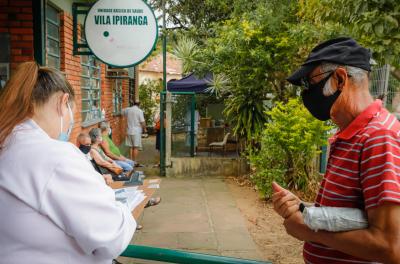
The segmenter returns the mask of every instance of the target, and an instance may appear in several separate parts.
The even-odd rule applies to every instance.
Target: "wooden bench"
[[[156,190],[155,188],[149,188],[149,185],[155,184],[159,184],[161,183],[161,179],[148,179],[144,180],[143,185],[139,186],[138,187],[139,190],[142,190],[146,197],[132,212],[132,214],[135,220],[139,220],[139,218],[143,212],[146,204],[147,204],[150,199],[154,194]],[[111,184],[110,187],[114,189],[118,189],[128,187],[132,187],[130,186],[124,186],[124,182],[122,181],[116,181]]]

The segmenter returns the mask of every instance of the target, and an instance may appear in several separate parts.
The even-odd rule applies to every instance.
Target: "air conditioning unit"
[[[120,79],[128,79],[132,78],[129,76],[129,69],[131,68],[120,68],[114,67],[107,65],[106,72],[106,76],[107,78]]]

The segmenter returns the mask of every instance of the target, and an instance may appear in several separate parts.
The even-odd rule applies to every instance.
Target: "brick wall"
[[[11,56],[11,69],[14,69],[19,63],[32,60],[34,59],[34,46],[33,41],[34,37],[33,26],[32,1],[14,0],[0,0],[0,32],[7,32],[10,34]],[[72,15],[67,12],[61,12],[60,17],[60,51],[61,57],[60,66],[60,70],[65,72],[67,78],[73,87],[76,95],[75,102],[75,111],[74,116],[75,124],[72,132],[70,141],[76,144],[76,139],[79,133],[83,132],[87,132],[94,127],[98,127],[99,124],[95,124],[89,127],[82,127],[81,108],[81,61],[80,56],[73,56],[73,32]],[[116,144],[120,144],[125,134],[125,125],[121,116],[117,115],[113,115],[112,88],[113,79],[106,78],[106,66],[102,63],[101,68],[101,109],[106,110],[106,120],[110,122],[113,130],[113,138]],[[123,80],[123,107],[128,107],[128,80]]]
[[[76,143],[76,139],[80,132],[88,133],[91,128],[98,127],[99,124],[95,124],[88,127],[82,127],[81,124],[82,120],[80,112],[82,107],[81,102],[82,97],[81,96],[80,84],[81,80],[81,65],[80,56],[73,56],[73,34],[72,15],[65,12],[63,12],[60,18],[61,24],[61,70],[65,72],[68,79],[74,88],[76,98],[75,99],[75,113],[74,115],[75,125],[71,135],[71,142]],[[113,102],[112,89],[114,80],[106,77],[106,66],[101,63],[101,104],[100,108],[105,110],[106,114],[106,120],[111,123],[111,126],[113,130],[113,139],[117,145],[121,143],[124,135],[125,127],[122,121],[122,117],[113,115]],[[128,80],[123,80],[123,105],[125,108],[128,104]],[[79,37],[81,28],[78,28],[78,35]]]
[[[33,60],[34,56],[33,33],[33,19],[32,2],[24,0],[0,0],[0,32],[10,34],[10,47],[11,59],[10,64],[11,72],[20,63],[26,61]]]

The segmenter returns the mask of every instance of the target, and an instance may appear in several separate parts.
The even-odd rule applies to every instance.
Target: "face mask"
[[[326,121],[326,120],[330,119],[330,111],[334,103],[340,94],[340,91],[338,90],[333,94],[329,96],[325,96],[323,93],[323,89],[325,85],[329,79],[331,77],[332,73],[325,78],[319,82],[315,84],[310,84],[308,90],[304,90],[301,95],[305,106],[314,117],[322,121]]]
[[[58,137],[58,140],[67,142],[69,140],[70,134],[71,134],[74,123],[72,111],[70,106],[68,102],[67,105],[70,117],[70,122],[69,127],[67,131],[68,132],[63,132],[63,116],[61,116],[60,123],[60,129],[61,131]]]
[[[89,145],[80,145],[79,148],[84,154],[86,154],[90,152],[91,148],[91,146]]]

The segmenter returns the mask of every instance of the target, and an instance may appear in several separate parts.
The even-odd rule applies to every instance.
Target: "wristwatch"
[[[304,203],[300,203],[299,205],[299,209],[302,214],[303,212],[305,208],[305,207]]]

